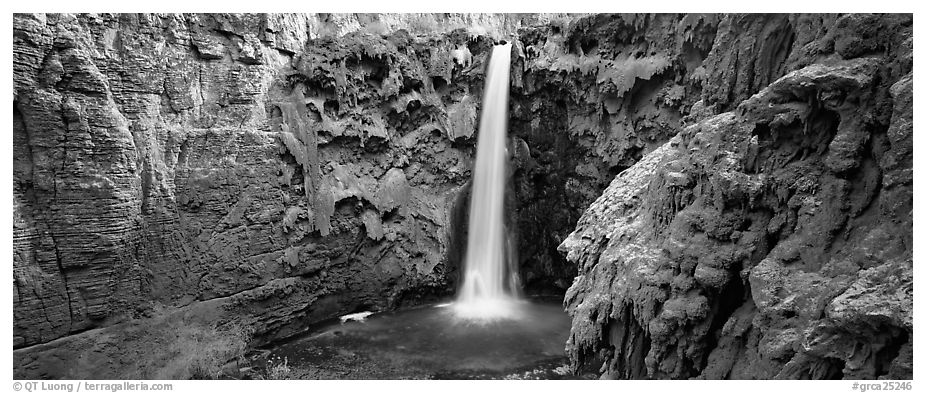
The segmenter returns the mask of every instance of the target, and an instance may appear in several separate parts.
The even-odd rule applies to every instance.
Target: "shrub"
[[[278,355],[267,360],[267,364],[262,373],[258,374],[258,379],[275,380],[293,379],[292,370],[288,364],[288,358],[285,357],[281,359]]]
[[[415,18],[409,21],[408,26],[411,33],[418,35],[428,35],[441,30],[440,27],[433,15],[426,14]]]
[[[388,28],[381,22],[377,21],[373,21],[363,25],[363,27],[359,30],[363,33],[367,33],[375,35],[383,35],[388,33]]]
[[[315,27],[314,32],[311,36],[312,39],[331,39],[336,38],[340,35],[337,26],[332,24],[324,23],[320,23]]]

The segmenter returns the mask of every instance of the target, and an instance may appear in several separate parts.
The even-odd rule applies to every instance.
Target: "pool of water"
[[[440,304],[399,311],[373,314],[360,321],[332,322],[315,327],[304,335],[268,349],[267,357],[277,362],[285,360],[292,371],[291,378],[350,379],[494,379],[498,378],[541,379],[573,378],[566,370],[565,343],[569,335],[570,320],[558,303],[523,301],[510,319],[472,320],[459,318],[450,304]]]

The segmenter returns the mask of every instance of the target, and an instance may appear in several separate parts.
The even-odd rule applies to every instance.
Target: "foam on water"
[[[455,315],[460,318],[468,319],[478,321],[489,321],[501,319],[520,319],[523,306],[525,302],[512,298],[498,298],[496,299],[477,299],[470,301],[459,301],[454,304]]]

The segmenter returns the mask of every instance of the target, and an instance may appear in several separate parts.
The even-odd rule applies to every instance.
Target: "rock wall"
[[[693,106],[680,133],[618,175],[581,218],[575,231],[559,246],[569,261],[578,264],[578,275],[566,295],[565,304],[574,321],[567,348],[575,368],[601,363],[602,378],[811,379],[912,379],[912,17],[908,15],[733,15],[721,17],[712,47],[699,72],[703,80],[701,100]]]
[[[112,349],[133,343],[153,351],[160,345],[143,335],[147,321],[166,315],[193,323],[248,325],[256,345],[297,333],[308,324],[358,310],[384,310],[452,294],[458,262],[451,256],[451,212],[468,180],[486,57],[495,41],[482,31],[441,32],[413,17],[350,15],[39,14],[14,15],[14,349],[16,376],[41,378],[138,375],[136,360]],[[463,24],[478,20],[499,35],[539,16],[444,15]],[[340,22],[374,20],[357,29]]]
[[[330,77],[363,77],[371,71],[329,39],[331,70],[299,69],[314,53],[305,53],[307,17],[299,15],[16,15],[14,26],[14,347],[29,346],[153,313],[152,309],[181,307],[204,302],[221,311],[203,318],[245,322],[267,337],[290,334],[302,324],[362,308],[391,308],[406,300],[408,291],[440,291],[447,287],[441,251],[447,246],[445,202],[466,177],[465,148],[442,155],[448,174],[440,180],[427,178],[439,162],[412,150],[438,151],[450,143],[414,118],[398,133],[385,131],[385,108],[368,108],[381,116],[364,116],[357,103],[356,91],[373,91],[380,103],[397,103],[397,118],[409,117],[404,107],[415,92],[401,74],[417,72],[418,89],[430,81],[420,60],[413,56],[412,70],[393,70],[392,86],[377,86],[374,81],[328,98],[313,90],[308,108],[287,77],[330,83]],[[17,354],[19,376],[77,376],[37,361],[27,351]],[[394,44],[374,40],[380,55],[396,50]],[[329,121],[325,129],[308,131],[313,118]],[[380,121],[378,128],[358,128],[369,119]],[[384,142],[392,142],[402,150],[383,149]]]
[[[566,261],[556,248],[574,228],[579,216],[600,194],[614,176],[660,145],[679,130],[682,118],[691,111],[701,92],[699,71],[713,41],[718,21],[716,17],[692,15],[659,14],[655,15],[591,15],[567,24],[550,23],[539,28],[521,29],[513,65],[510,132],[514,137],[516,162],[515,179],[520,237],[531,240],[520,247],[523,281],[529,287],[567,289],[576,273],[576,264]]]

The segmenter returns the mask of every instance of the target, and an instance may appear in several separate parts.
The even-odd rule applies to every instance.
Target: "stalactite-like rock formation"
[[[441,32],[428,16],[278,15],[39,14],[14,16],[14,345],[17,377],[157,376],[138,363],[144,359],[117,352],[120,347],[159,349],[174,334],[157,320],[247,326],[255,345],[297,333],[308,324],[361,309],[386,310],[451,294],[457,267],[448,255],[451,207],[470,177],[476,117],[490,38],[461,31]],[[455,24],[475,23],[509,33],[537,16],[443,15]]]
[[[722,22],[705,70],[711,81],[704,89],[703,104],[714,108],[671,140],[616,177],[601,197],[585,212],[576,229],[559,247],[580,270],[564,301],[574,321],[568,348],[575,367],[601,358],[603,376],[615,378],[838,378],[861,379],[912,378],[912,18],[895,15],[848,16],[836,17],[778,17],[732,23],[738,16]],[[787,25],[795,31],[791,51],[755,49],[755,44],[780,42]],[[771,34],[769,40],[733,32],[744,29]],[[771,53],[768,64],[754,53]]]

